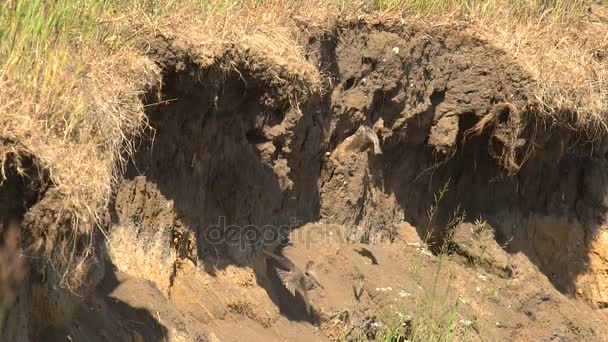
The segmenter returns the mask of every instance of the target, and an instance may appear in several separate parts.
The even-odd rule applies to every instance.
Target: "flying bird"
[[[364,135],[367,141],[367,144],[371,144],[373,147],[373,151],[374,155],[378,155],[382,154],[382,149],[381,151],[379,139],[375,131],[371,128],[367,126],[363,126],[364,128]]]
[[[378,265],[378,262],[376,258],[371,251],[363,247],[362,246],[360,250],[355,250],[358,254],[369,259],[372,263],[374,265]]]
[[[353,291],[356,298],[358,302],[363,294],[364,288],[363,279],[364,281],[364,276],[360,273],[358,273],[355,277],[353,285]]]
[[[316,287],[324,288],[320,283],[315,271],[314,270],[314,261],[308,261],[304,271],[299,268],[292,262],[286,258],[264,250],[264,253],[279,263],[284,268],[277,268],[276,270],[279,277],[285,288],[294,296],[298,293],[303,298],[307,313],[310,317],[311,312],[310,301],[306,292]]]
[[[375,131],[368,126],[362,124],[354,133],[348,137],[338,146],[334,152],[337,155],[363,152],[368,150],[371,148],[374,155],[381,155],[382,152],[379,139]]]

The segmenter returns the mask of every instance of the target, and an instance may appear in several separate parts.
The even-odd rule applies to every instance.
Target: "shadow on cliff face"
[[[182,55],[185,70],[176,70],[176,63],[166,65],[161,101],[151,100],[146,106],[150,127],[126,173],[125,182],[148,182],[173,204],[166,231],[149,219],[164,209],[156,204],[143,211],[147,197],[115,204],[119,212],[115,224],[139,214],[138,236],[161,233],[164,246],[202,265],[209,274],[229,264],[246,265],[261,248],[265,231],[272,230],[270,246],[275,246],[279,226],[287,232],[308,222],[339,217],[342,224],[389,230],[404,218],[416,225],[424,236],[428,209],[435,203],[435,194],[448,183],[448,190],[439,204],[434,236],[441,240],[441,228],[455,210],[464,210],[469,220],[486,219],[496,230],[499,241],[510,252],[524,252],[562,293],[575,294],[577,276],[586,271],[588,247],[603,213],[603,188],[594,187],[596,177],[603,185],[602,156],[584,154],[587,146],[573,131],[541,122],[530,105],[534,82],[504,53],[464,33],[443,28],[423,29],[413,27],[358,24],[348,24],[332,33],[322,33],[308,41],[309,58],[330,74],[332,88],[323,95],[315,95],[297,108],[292,105],[289,87],[276,85],[271,76],[255,73],[247,63],[235,62],[239,73],[223,71],[215,67],[202,69]],[[361,125],[376,126],[381,118],[382,124],[376,128],[385,154],[373,160],[361,156],[348,167],[327,170],[325,151],[332,151]],[[276,279],[262,266],[255,268],[260,283],[279,307],[283,306]],[[151,53],[162,57],[173,48],[167,41],[154,42]],[[183,235],[194,235],[194,244],[183,251]],[[283,310],[284,315],[299,320],[303,318]],[[516,108],[512,112],[495,108]],[[496,116],[479,126],[490,115]]]
[[[250,261],[264,248],[274,250],[291,230],[319,218],[318,174],[322,164],[323,125],[328,111],[320,96],[302,105],[305,114],[291,105],[288,90],[273,85],[270,75],[253,74],[245,67],[240,68],[241,73],[226,72],[214,67],[201,70],[194,64],[186,63],[187,70],[177,71],[168,67],[165,71],[161,104],[151,104],[147,108],[150,129],[146,131],[113,204],[114,224],[137,227],[139,240],[146,239],[162,241],[160,248],[168,249],[159,258],[167,261],[167,279],[172,278],[171,264],[178,258],[188,258],[211,274],[231,264],[254,267],[259,282],[281,308],[279,279],[266,271],[265,265],[255,266]],[[170,290],[171,279],[162,289]],[[170,49],[158,44],[159,49]],[[169,201],[171,208],[164,209]]]
[[[273,94],[264,93],[265,85],[252,76],[245,74],[246,83],[232,73],[220,84],[216,79],[222,75],[212,70],[205,70],[201,79],[197,81],[191,79],[187,72],[169,72],[165,79],[163,99],[176,99],[173,103],[148,108],[151,130],[147,132],[151,139],[142,143],[126,177],[131,179],[143,174],[148,181],[154,183],[165,197],[174,201],[177,218],[193,231],[197,238],[197,255],[200,260],[217,257],[217,253],[228,254],[234,262],[243,265],[247,264],[260,240],[263,229],[282,227],[289,230],[318,217],[318,196],[316,192],[316,177],[311,171],[320,168],[319,151],[309,148],[319,145],[320,129],[313,126],[311,118],[298,117],[299,113],[291,111],[288,104],[280,101],[265,104]],[[301,145],[301,139],[308,139],[307,144]],[[301,136],[304,129],[307,137]]]
[[[432,227],[436,245],[441,245],[444,227],[457,210],[465,214],[467,221],[486,220],[495,231],[498,243],[511,253],[523,252],[548,278],[559,291],[572,296],[576,295],[579,277],[589,270],[589,246],[593,239],[596,231],[602,225],[604,208],[592,199],[593,193],[581,189],[582,184],[592,182],[602,184],[601,177],[590,175],[590,165],[597,164],[599,160],[574,151],[554,159],[544,156],[551,148],[538,146],[516,175],[509,176],[488,154],[487,149],[481,140],[488,137],[485,135],[462,143],[463,148],[458,150],[450,160],[439,165],[431,158],[414,160],[406,156],[411,151],[411,155],[421,155],[412,150],[396,151],[389,162],[393,167],[388,182],[406,211],[406,219],[418,227],[421,236],[427,236],[426,227]],[[429,225],[427,209],[434,204],[438,205],[437,215],[433,223]],[[557,133],[561,128],[555,127],[553,133],[545,132],[568,140],[570,132]],[[438,202],[435,197],[445,185],[448,190]],[[408,174],[416,180],[408,183],[403,174]],[[412,192],[420,195],[412,199]],[[425,170],[433,170],[424,176]]]
[[[131,286],[131,290],[125,290],[125,284],[136,283],[125,276],[114,272],[109,263],[102,281],[93,289],[84,293],[77,294],[59,287],[57,275],[48,270],[45,276],[32,270],[28,274],[18,292],[14,303],[7,309],[0,336],[3,341],[151,341],[166,341],[169,335],[166,327],[158,321],[158,315],[145,308],[139,308],[126,301],[124,291],[142,297],[142,286],[138,281],[136,287]],[[158,291],[150,284],[150,291]],[[99,266],[93,266],[94,270]]]
[[[6,302],[0,324],[0,340],[5,341],[131,341],[139,337],[147,341],[163,341],[168,331],[149,310],[134,307],[112,295],[122,284],[109,265],[98,264],[91,267],[92,287],[77,294],[59,286],[61,276],[51,267],[41,268],[39,257],[28,255],[28,251],[22,248],[23,241],[28,241],[28,232],[22,229],[21,234],[21,241],[17,241],[17,248],[10,249],[13,255],[4,255],[20,262],[20,269],[11,271],[11,276],[16,276],[18,271],[23,274],[13,280],[19,283],[9,284],[14,300]],[[0,224],[20,227],[23,216],[47,194],[48,184],[43,183],[46,177],[38,175],[39,171],[32,159],[27,156],[21,156],[18,165],[21,172],[17,172],[17,165],[12,156],[5,160],[4,169],[5,180],[0,184]],[[10,231],[0,229],[0,246],[2,241]],[[5,293],[1,293],[0,298],[5,299]],[[7,290],[0,285],[0,291]],[[102,277],[103,281],[95,285]]]
[[[456,30],[432,29],[426,32],[401,26],[371,28],[364,25],[354,25],[340,35],[335,52],[340,75],[332,94],[332,115],[337,127],[332,139],[362,124],[374,125],[382,120],[384,127],[377,129],[384,152],[379,161],[365,161],[376,190],[360,190],[364,204],[357,204],[374,210],[362,210],[363,215],[348,217],[346,224],[383,223],[386,227],[403,217],[395,217],[401,209],[404,217],[418,228],[421,236],[427,236],[428,209],[438,204],[437,217],[431,225],[436,244],[440,244],[444,227],[456,211],[466,214],[467,220],[486,219],[495,230],[500,244],[512,253],[523,252],[544,273],[558,290],[571,296],[575,294],[581,276],[590,270],[590,246],[605,219],[606,173],[605,144],[539,115],[533,99],[534,82],[511,57],[481,41]],[[343,202],[338,196],[329,194],[320,202],[339,207]],[[557,113],[564,122],[575,121],[574,113]],[[437,204],[436,196],[446,184],[448,190]],[[344,173],[345,184],[356,183]],[[394,204],[384,199],[395,196]]]
[[[32,294],[28,310],[32,318],[31,323],[31,341],[136,341],[140,340],[157,342],[166,341],[169,336],[168,329],[160,323],[158,313],[146,308],[139,308],[128,302],[127,292],[131,292],[132,296],[144,297],[145,288],[139,284],[134,287],[130,278],[114,271],[111,264],[107,264],[105,276],[93,292],[80,297],[64,290],[48,290],[49,284],[44,284],[43,280],[32,281],[30,290]],[[157,290],[150,284],[150,291]]]

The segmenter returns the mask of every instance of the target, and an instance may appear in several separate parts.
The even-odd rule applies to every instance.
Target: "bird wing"
[[[359,300],[363,293],[363,285],[361,281],[360,280],[356,280],[353,286],[354,294],[356,299]]]
[[[302,274],[295,271],[285,271],[281,269],[277,269],[277,273],[284,285],[295,298],[296,292],[301,296],[306,308],[307,315],[310,316],[311,312],[311,307],[307,293],[307,292],[297,283],[301,281]]]
[[[287,271],[280,269],[277,268],[276,271],[283,284],[292,295],[295,296],[296,289],[298,284],[297,283],[298,279],[296,279],[296,278],[293,271]]]
[[[274,253],[264,250],[263,253],[270,257],[276,261],[282,266],[292,271],[295,267],[295,265],[287,258],[277,255]]]
[[[374,154],[377,155],[382,154],[382,151],[380,147],[380,143],[377,135],[374,130],[368,127],[364,127],[367,138],[371,141],[372,145],[373,143]]]

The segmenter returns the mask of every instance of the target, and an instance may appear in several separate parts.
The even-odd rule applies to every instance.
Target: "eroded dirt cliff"
[[[605,340],[608,302],[608,231],[605,227],[608,149],[604,136],[594,140],[567,125],[575,114],[563,111],[552,118],[538,115],[540,109],[534,95],[535,81],[508,55],[456,25],[427,27],[393,21],[343,21],[328,32],[309,27],[302,42],[307,61],[324,75],[327,85],[324,92],[308,92],[301,74],[230,45],[214,64],[202,66],[194,43],[161,34],[152,39],[148,54],[163,67],[163,85],[146,96],[149,125],[110,205],[102,232],[98,233],[99,265],[90,272],[90,288],[82,297],[57,288],[50,274],[32,275],[8,319],[6,336],[36,340],[231,340],[254,336],[266,340],[380,340],[384,327],[401,315],[398,329],[403,338],[423,319],[442,321],[442,311],[453,313],[453,333],[457,340]],[[302,298],[292,296],[281,284],[274,265],[261,250],[282,254],[301,267],[313,259],[323,287],[309,291],[313,314],[307,317]],[[339,147],[363,125],[377,134],[382,154]],[[351,287],[359,274],[363,275],[363,295],[357,301]],[[286,246],[283,234],[289,234],[291,245]]]

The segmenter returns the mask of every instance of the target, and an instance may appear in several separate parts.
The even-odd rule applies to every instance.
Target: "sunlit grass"
[[[45,256],[54,258],[58,269],[82,270],[82,264],[76,255],[88,249],[77,250],[75,241],[91,232],[101,209],[105,206],[122,149],[141,124],[143,116],[138,94],[153,72],[150,64],[146,64],[125,39],[126,23],[111,21],[116,15],[115,2],[88,0],[8,0],[0,4],[0,132],[3,142],[0,146],[0,163],[9,158],[16,160],[23,154],[34,156],[38,167],[48,172],[55,189],[65,200],[59,212],[72,224],[66,224],[62,217],[49,224],[45,231],[36,230],[24,235],[29,252],[42,251]],[[63,257],[71,265],[60,265]]]
[[[376,0],[382,9],[390,10],[409,11],[422,14],[450,14],[462,16],[472,16],[479,17],[501,15],[499,14],[508,15],[512,19],[516,19],[527,20],[531,18],[539,19],[542,16],[554,20],[567,20],[580,17],[586,13],[592,1],[586,0]]]
[[[108,12],[104,1],[61,0],[55,1],[34,0],[30,1],[9,0],[2,5],[0,12],[0,73],[2,89],[12,93],[15,106],[27,111],[26,115],[31,119],[44,121],[47,133],[67,139],[78,128],[78,124],[86,114],[87,104],[83,96],[73,91],[88,71],[90,61],[95,55],[108,53],[107,39],[112,37],[112,27],[98,23]]]

